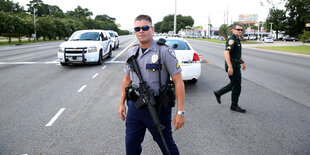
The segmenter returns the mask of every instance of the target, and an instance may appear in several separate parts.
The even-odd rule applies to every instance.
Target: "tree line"
[[[78,30],[85,29],[104,29],[113,30],[117,32],[121,35],[129,34],[129,31],[125,30],[120,30],[115,22],[115,18],[109,16],[104,14],[102,15],[97,15],[94,20],[90,17],[94,14],[86,8],[79,6],[73,10],[65,13],[57,6],[53,5],[44,4],[42,0],[32,0],[27,4],[28,8],[26,11],[23,7],[16,3],[10,0],[0,0],[0,35],[3,36],[8,37],[8,42],[11,43],[11,37],[15,37],[19,38],[19,42],[21,42],[21,37],[24,36],[28,37],[30,42],[30,39],[34,33],[34,16],[33,14],[35,10],[36,32],[37,38],[49,39],[50,40],[58,38],[58,39],[62,39],[69,36],[74,32]]]
[[[163,21],[158,22],[154,24],[155,30],[155,32],[162,33],[172,31],[174,30],[174,16],[175,15],[171,14],[166,16],[163,18]],[[180,31],[181,29],[185,29],[187,27],[193,27],[194,21],[194,19],[190,16],[183,16],[179,14],[179,15],[175,16],[177,17],[176,30],[176,32]]]

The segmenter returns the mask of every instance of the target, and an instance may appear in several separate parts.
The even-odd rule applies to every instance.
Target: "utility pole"
[[[272,25],[273,23],[271,21],[270,25],[271,23],[270,33],[271,37],[273,37],[272,34],[273,36],[272,29]]]
[[[257,40],[259,43],[259,20],[257,24],[258,24],[258,29]]]
[[[35,34],[34,32],[34,38],[35,42],[37,42],[36,29],[36,23],[35,14],[36,10],[33,4],[34,16],[34,30]]]
[[[174,21],[174,35],[176,35],[176,24],[177,18],[176,20],[177,7],[177,0],[175,0],[175,8]]]

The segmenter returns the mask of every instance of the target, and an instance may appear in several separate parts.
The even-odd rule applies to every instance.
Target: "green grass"
[[[8,43],[8,41],[0,41],[0,46],[11,45],[21,44],[25,44],[36,43],[32,38],[29,43],[29,40],[23,40],[20,42],[17,40],[12,40],[11,43]],[[42,40],[44,39],[39,39],[38,42],[50,42],[51,41],[47,39],[46,41]],[[58,40],[50,40],[53,41],[60,41]]]
[[[211,42],[216,43],[221,43],[226,44],[226,41],[225,40],[211,39],[197,38],[189,38],[192,39],[198,40]],[[255,41],[241,41],[242,44],[256,44],[259,42]]]
[[[306,54],[310,55],[310,46],[271,46],[269,47],[255,47],[258,48],[265,49],[274,50],[286,52],[290,52],[297,53]]]

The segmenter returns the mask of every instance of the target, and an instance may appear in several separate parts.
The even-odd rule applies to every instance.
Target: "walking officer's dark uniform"
[[[153,40],[149,48],[145,49],[142,49],[137,45],[130,49],[127,54],[127,59],[133,55],[138,55],[136,60],[139,65],[142,76],[146,82],[149,87],[155,91],[155,99],[157,99],[159,94],[159,76],[158,72],[161,72],[161,81],[162,85],[165,85],[169,75],[172,76],[177,73],[181,72],[181,69],[173,51],[165,45],[159,45]],[[135,106],[135,101],[131,100],[127,100],[128,111],[126,121],[126,150],[127,154],[131,155],[140,154],[142,150],[141,144],[143,141],[146,130],[146,128],[152,133],[154,128],[153,127],[153,122],[150,116],[148,109],[145,107],[138,109]],[[172,136],[171,125],[171,107],[166,107],[161,110],[159,115],[160,123],[166,128],[162,131],[171,154],[179,154],[178,149],[174,141]],[[139,86],[139,80],[135,72],[131,69],[129,65],[126,65],[125,70],[126,74],[130,75],[131,80],[133,85]],[[159,146],[161,150],[165,150],[163,144],[157,132],[156,141]],[[161,60],[161,65],[158,64],[159,57]],[[157,52],[160,51],[160,54]]]
[[[242,55],[241,49],[242,45],[241,47],[240,39],[236,36],[233,33],[227,40],[226,44],[226,48],[225,50],[229,51],[230,56],[230,60],[233,68],[233,75],[229,76],[230,82],[229,84],[217,91],[213,91],[216,97],[218,102],[221,103],[220,99],[221,95],[222,95],[230,91],[232,91],[231,98],[231,110],[241,112],[246,112],[246,111],[238,106],[238,102],[241,91],[241,64],[245,62],[241,59],[241,53]],[[227,73],[228,71],[228,66],[226,60],[225,62],[225,69]]]

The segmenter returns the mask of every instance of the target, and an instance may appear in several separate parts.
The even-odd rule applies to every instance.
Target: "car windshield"
[[[181,40],[171,40],[167,39],[165,44],[172,48],[172,49],[177,50],[190,50],[190,48],[187,43]],[[177,47],[175,49],[175,47],[177,43]]]
[[[69,40],[72,41],[87,40],[93,40],[98,41],[100,40],[99,35],[99,33],[97,32],[77,32],[73,34]]]
[[[114,33],[111,32],[109,33],[111,37],[114,37]]]

